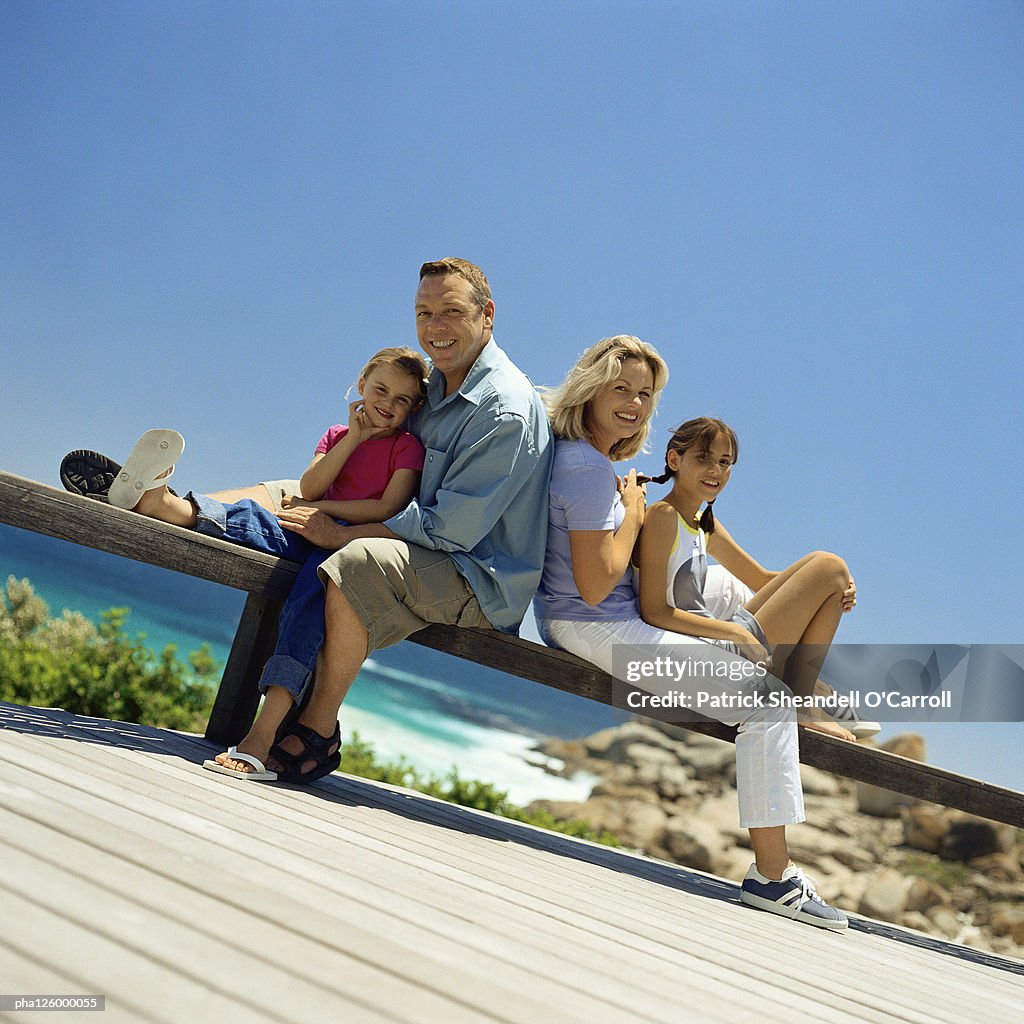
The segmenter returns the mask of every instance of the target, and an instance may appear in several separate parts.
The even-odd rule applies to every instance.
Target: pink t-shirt
[[[345,462],[341,472],[323,496],[323,500],[369,500],[381,498],[393,474],[400,469],[411,469],[421,473],[424,462],[424,449],[418,439],[408,432],[399,432],[391,436],[365,441],[358,445]],[[349,428],[343,425],[334,425],[329,428],[316,447],[316,452],[326,454],[344,438]]]

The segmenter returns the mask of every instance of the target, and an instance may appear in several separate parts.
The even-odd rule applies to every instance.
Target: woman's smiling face
[[[651,415],[654,390],[654,374],[647,362],[639,359],[625,359],[617,377],[611,381],[587,404],[585,421],[595,447],[607,455],[616,441],[633,436]]]

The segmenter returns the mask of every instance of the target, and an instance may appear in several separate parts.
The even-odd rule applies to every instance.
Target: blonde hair
[[[425,400],[427,393],[428,368],[424,359],[419,353],[405,346],[395,346],[382,349],[374,354],[360,372],[358,380],[362,381],[371,374],[373,370],[382,365],[390,365],[414,378],[417,382],[420,404]]]
[[[590,432],[586,423],[586,406],[610,383],[620,376],[624,362],[631,359],[645,362],[653,372],[653,386],[650,414],[634,435],[621,439],[614,444],[609,455],[611,461],[620,461],[649,450],[646,446],[652,420],[660,395],[668,380],[669,372],[666,364],[653,346],[633,336],[621,335],[603,339],[585,351],[560,385],[545,392],[544,400],[555,437],[571,440],[590,440]]]

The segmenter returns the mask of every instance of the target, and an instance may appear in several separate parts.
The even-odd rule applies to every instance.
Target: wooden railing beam
[[[256,684],[261,666],[273,647],[278,609],[299,569],[295,564],[173,526],[0,471],[0,522],[216,582],[249,593],[206,735],[218,743],[233,744],[249,729],[258,703]],[[802,762],[863,782],[1024,828],[1024,794],[871,748],[800,730],[800,756]],[[591,700],[613,706],[613,677],[573,655],[499,632],[433,625],[408,638],[413,642]],[[736,730],[708,719],[675,723],[726,740],[734,739]]]

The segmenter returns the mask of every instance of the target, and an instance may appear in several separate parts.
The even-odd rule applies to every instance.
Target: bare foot
[[[197,521],[196,509],[190,501],[185,498],[172,494],[165,484],[144,492],[140,500],[133,510],[142,515],[175,525],[191,528],[195,528]],[[159,479],[166,479],[171,473],[169,468]]]
[[[825,713],[819,710],[814,710],[798,717],[798,726],[851,742],[856,742],[856,736],[850,731],[835,721]]]
[[[230,757],[226,751],[215,756],[214,760],[219,764],[231,770],[247,774],[257,772],[259,770],[247,762]],[[244,739],[236,749],[241,753],[246,753],[260,761],[270,770],[275,770],[267,764],[269,754],[269,747],[251,743],[247,743]]]

